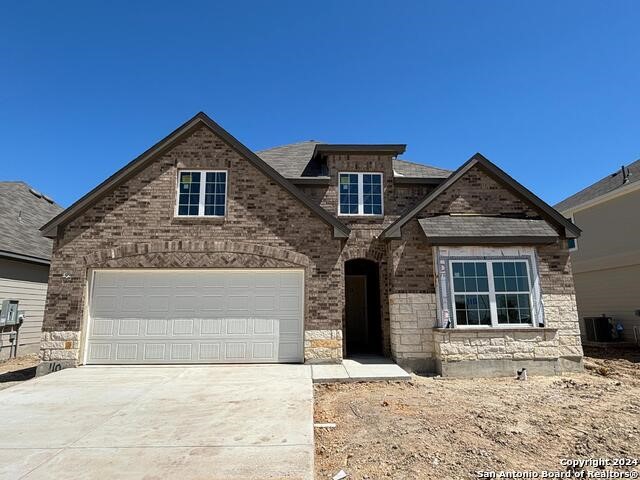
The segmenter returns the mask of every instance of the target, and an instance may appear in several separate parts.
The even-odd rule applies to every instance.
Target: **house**
[[[406,145],[299,143],[254,153],[206,115],[199,113],[42,227],[43,235],[55,240],[43,334],[42,358],[61,367],[83,364],[140,364],[246,362],[340,362],[346,356],[363,353],[387,355],[406,368],[452,375],[510,375],[523,366],[531,372],[550,373],[581,369],[582,356],[567,240],[578,237],[580,229],[478,153],[453,172],[397,159]]]
[[[637,217],[640,207],[640,159],[556,204],[556,209],[583,229],[581,238],[571,240],[569,245],[583,340],[588,338],[584,317],[596,317],[604,315],[612,317],[614,326],[620,323],[623,327],[621,339],[636,342],[640,336],[640,288],[637,283],[640,276],[640,224]],[[588,335],[595,341],[594,335]]]
[[[23,182],[0,182],[0,300],[19,300],[19,309],[25,312],[25,321],[19,329],[17,355],[39,353],[42,322],[46,297],[48,275],[53,241],[41,235],[39,228],[63,210],[49,197],[40,193]],[[12,346],[9,329],[0,332],[0,361],[6,360],[9,356]]]

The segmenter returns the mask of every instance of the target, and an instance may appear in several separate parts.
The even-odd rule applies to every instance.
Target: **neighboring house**
[[[405,145],[342,145],[304,142],[254,153],[201,112],[43,226],[43,234],[55,240],[42,346],[42,359],[66,365],[89,364],[263,362],[340,362],[344,356],[365,353],[388,355],[407,368],[456,375],[514,374],[516,368],[527,367],[534,372],[553,373],[581,368],[582,356],[567,240],[579,236],[578,228],[478,153],[454,172],[397,159]]]
[[[39,352],[43,316],[46,297],[48,275],[53,241],[42,236],[38,228],[62,211],[61,207],[23,182],[0,182],[0,300],[19,300],[19,310],[24,310],[26,319],[19,331],[17,355]],[[9,334],[8,330],[4,333],[0,332],[0,361],[8,358],[10,350]]]
[[[635,341],[634,327],[640,328],[640,216],[640,159],[604,178],[557,204],[556,209],[580,227],[584,231],[579,240],[573,240],[570,245],[575,287],[582,334],[586,340],[585,318],[605,315],[614,319],[614,324],[620,321],[624,328],[622,335],[624,340]]]

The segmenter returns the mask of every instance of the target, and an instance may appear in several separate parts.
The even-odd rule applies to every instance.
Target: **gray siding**
[[[640,318],[634,314],[635,310],[640,310],[640,297],[639,293],[640,285],[640,264],[632,266],[574,274],[574,280],[577,293],[578,310],[580,318],[581,332],[585,335],[583,317],[588,316],[599,316],[604,313],[621,321],[625,329],[623,335],[626,340],[634,341],[633,326],[640,326]]]
[[[0,259],[0,300],[9,299],[19,300],[19,309],[25,311],[26,319],[20,330],[18,355],[22,355],[39,352],[41,332],[47,286],[48,266],[34,264],[3,259]],[[4,360],[8,357],[9,349],[8,333],[0,335],[0,360]]]
[[[578,241],[578,249],[571,254],[574,271],[580,271],[609,268],[640,263],[640,217],[638,213],[640,206],[640,189],[622,196],[577,212],[573,215],[576,225],[582,229],[582,234]],[[625,261],[618,260],[624,257]]]
[[[603,313],[623,322],[625,329],[624,335],[627,340],[634,341],[633,326],[640,326],[640,317],[635,316],[634,311],[640,309],[640,217],[637,212],[640,207],[640,191],[635,191],[577,212],[573,216],[575,222],[583,231],[578,241],[578,249],[571,254],[579,316],[583,338],[585,334],[583,318],[587,316],[599,316]]]

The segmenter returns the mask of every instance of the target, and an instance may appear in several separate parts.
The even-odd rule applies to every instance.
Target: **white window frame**
[[[384,216],[384,174],[381,172],[338,172],[338,216],[349,216],[354,217],[358,216],[375,217]],[[358,213],[341,213],[340,188],[340,175],[358,175]],[[363,180],[363,175],[376,175],[380,176],[381,194],[381,214],[369,213],[364,213],[364,203]]]
[[[197,218],[201,217],[206,218],[222,218],[226,217],[227,211],[228,185],[228,170],[214,170],[190,169],[186,168],[184,169],[178,169],[176,177],[176,191],[174,216],[178,218]],[[179,215],[180,183],[181,173],[200,173],[201,177],[200,185],[198,213],[197,215]],[[225,173],[224,211],[224,215],[204,215],[205,207],[206,183],[206,173]]]
[[[571,239],[574,241],[574,247],[572,248],[568,248],[569,253],[570,252],[577,251],[578,249],[578,239],[576,238]],[[574,217],[572,214],[569,218],[570,221],[575,224]],[[567,239],[567,247],[568,245],[568,240],[570,239]]]
[[[467,328],[526,328],[535,327],[536,323],[536,315],[533,302],[533,286],[528,261],[518,258],[510,258],[506,257],[499,259],[450,259],[449,264],[450,297],[453,322],[453,327],[462,329]],[[457,311],[455,301],[455,294],[464,295],[480,295],[487,294],[487,292],[455,292],[454,286],[453,267],[453,263],[485,263],[487,270],[488,289],[491,323],[491,325],[459,325],[457,321]],[[521,262],[525,264],[526,274],[529,287],[528,295],[531,318],[531,323],[519,323],[515,324],[499,323],[498,318],[496,294],[526,294],[523,292],[496,292],[495,287],[493,271],[493,263],[507,263],[509,262]]]

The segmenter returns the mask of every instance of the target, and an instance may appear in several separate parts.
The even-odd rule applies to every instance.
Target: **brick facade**
[[[207,128],[202,125],[67,223],[59,226],[54,246],[43,330],[42,357],[46,360],[78,361],[86,306],[87,277],[92,268],[300,268],[305,270],[304,355],[306,362],[340,362],[344,353],[344,321],[345,315],[344,264],[351,259],[367,259],[377,264],[379,274],[382,350],[408,368],[433,371],[439,361],[457,361],[457,332],[441,332],[436,328],[436,299],[432,246],[428,244],[415,217],[402,228],[402,238],[384,241],[377,239],[383,230],[436,187],[429,185],[395,184],[391,156],[334,154],[325,157],[330,185],[308,185],[301,188],[306,195],[351,228],[349,239],[334,239],[333,229],[305,205]],[[581,355],[569,256],[564,243],[539,248],[539,269],[549,327],[554,329],[556,358],[580,359]],[[419,214],[418,218],[438,213],[519,213],[533,218],[538,212],[478,168],[473,168]],[[221,169],[227,171],[227,210],[225,218],[178,218],[174,216],[178,169]],[[338,172],[383,172],[384,217],[342,217],[338,215]],[[496,331],[488,341],[473,340],[476,354],[505,353],[492,348],[537,343],[550,340],[509,338]],[[486,345],[492,352],[479,352]]]
[[[78,332],[85,317],[85,290],[89,268],[101,267],[214,267],[239,268],[305,266],[305,330],[341,329],[344,298],[340,257],[344,241],[332,238],[333,229],[299,201],[256,168],[208,129],[201,127],[147,167],[97,202],[93,206],[59,230],[53,253],[43,332]],[[177,172],[178,168],[195,169],[224,169],[228,171],[227,216],[223,219],[174,217]]]

